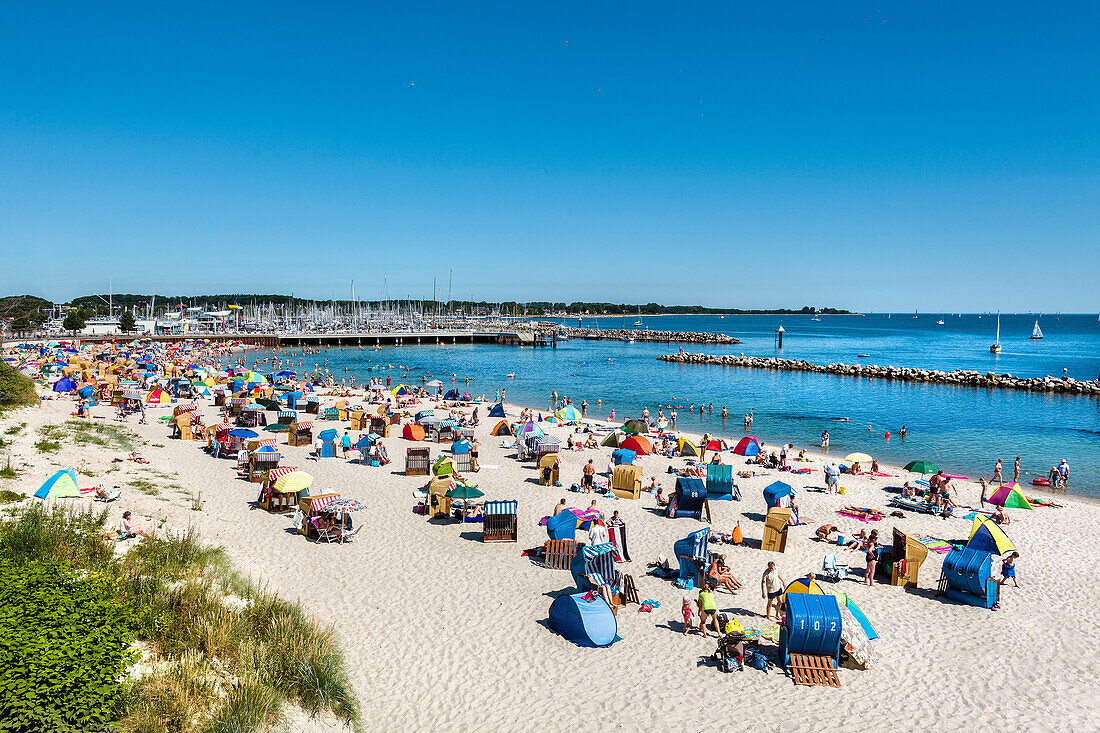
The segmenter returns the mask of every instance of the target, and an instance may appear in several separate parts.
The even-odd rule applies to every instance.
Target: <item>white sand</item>
[[[1018,567],[1020,589],[1004,587],[999,612],[953,604],[933,596],[943,556],[930,551],[917,591],[861,584],[861,554],[840,553],[858,572],[836,586],[854,597],[880,633],[877,668],[867,671],[842,668],[840,689],[799,687],[780,671],[724,674],[701,661],[715,650],[715,639],[680,635],[679,591],[671,582],[645,576],[646,564],[658,555],[672,556],[672,542],[703,526],[696,520],[658,517],[652,494],[638,501],[598,498],[599,508],[624,516],[639,594],[664,604],[650,615],[629,606],[618,616],[621,640],[608,649],[579,649],[546,627],[548,607],[556,593],[574,590],[568,572],[544,570],[519,554],[547,539],[537,522],[564,496],[572,506],[586,507],[592,496],[537,485],[533,463],[519,463],[488,432],[496,422],[481,408],[481,462],[501,466],[474,476],[488,499],[518,499],[520,536],[518,544],[482,544],[479,524],[433,526],[413,511],[414,493],[427,479],[403,476],[406,440],[385,439],[393,464],[378,469],[339,459],[307,460],[308,449],[280,446],[284,462],[314,474],[313,494],[332,488],[369,506],[355,518],[362,528],[353,544],[319,545],[291,532],[289,518],[252,508],[258,486],[235,478],[235,462],[210,458],[196,442],[168,440],[168,426],[153,419],[171,408],[150,409],[151,425],[127,424],[151,444],[140,448],[156,470],[175,475],[182,490],[165,490],[156,498],[125,485],[145,468],[128,462],[103,475],[123,453],[68,446],[53,456],[35,452],[36,427],[66,420],[71,404],[49,401],[42,408],[11,413],[0,420],[0,431],[19,422],[29,423],[8,451],[23,474],[0,485],[31,494],[52,471],[85,458],[97,476],[80,482],[123,486],[124,497],[109,506],[113,523],[129,508],[146,527],[196,528],[209,543],[224,545],[234,562],[339,631],[369,728],[463,730],[478,727],[543,730],[701,730],[743,725],[766,730],[816,730],[875,726],[906,730],[958,730],[970,726],[1039,730],[1100,730],[1100,668],[1096,530],[1100,506],[1059,496],[1066,509],[1014,510],[1008,532],[1022,554]],[[760,539],[765,505],[760,490],[778,477],[796,486],[807,525],[791,528],[785,555],[723,544],[731,569],[746,585],[738,596],[717,593],[718,605],[750,626],[764,621],[759,578],[768,560],[775,560],[787,581],[820,567],[823,555],[837,548],[811,539],[818,524],[834,523],[846,534],[875,527],[888,543],[891,526],[948,539],[966,539],[970,523],[960,518],[946,520],[909,513],[866,524],[833,513],[843,502],[886,509],[884,486],[903,480],[842,477],[846,497],[803,490],[824,484],[818,461],[810,475],[777,474],[739,480],[744,502],[711,502],[715,529],[727,533],[739,519],[746,537]],[[562,483],[579,482],[582,464],[591,456],[602,473],[611,449],[563,454]],[[642,458],[646,483],[654,472],[671,489],[667,458]],[[977,504],[977,484],[960,482],[962,504]],[[202,492],[203,510],[193,511],[184,492]],[[95,408],[103,423],[115,425],[108,408]],[[321,721],[308,721],[301,730],[328,729]],[[215,421],[215,408],[206,407],[207,422]],[[740,471],[743,458],[726,454]]]

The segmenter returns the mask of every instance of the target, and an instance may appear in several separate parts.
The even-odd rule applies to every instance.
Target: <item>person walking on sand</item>
[[[1020,473],[1020,465],[1021,457],[1017,456],[1014,463],[1014,471],[1013,482],[1018,484]]]
[[[1002,472],[1003,466],[1003,459],[999,458],[996,462],[993,476],[992,481],[1002,483],[1003,485],[1003,476]]]
[[[705,637],[709,636],[706,630],[706,624],[708,617],[716,633],[721,637],[721,631],[718,625],[717,618],[717,605],[714,598],[715,585],[707,581],[702,589],[700,589],[698,599],[699,617],[699,629]]]
[[[762,599],[766,599],[766,619],[771,621],[771,611],[774,602],[777,622],[781,612],[782,598],[786,585],[785,581],[777,569],[774,561],[769,561],[761,582]]]
[[[693,618],[692,603],[690,597],[685,595],[682,600],[683,634],[685,636],[687,636],[693,627]]]
[[[1019,588],[1016,578],[1015,562],[1019,555],[1018,551],[1013,551],[1010,555],[1002,560],[1002,564],[1001,573],[1002,577],[997,583],[1002,586],[1007,580],[1011,579],[1015,587]]]

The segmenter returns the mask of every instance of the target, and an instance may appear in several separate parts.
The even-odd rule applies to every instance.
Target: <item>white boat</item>
[[[1029,338],[1033,340],[1039,340],[1045,338],[1039,324],[1038,320],[1036,320],[1033,327],[1033,332]]]
[[[938,326],[939,325],[943,325],[945,324],[944,319],[943,321],[942,318],[936,322]]]
[[[999,327],[1000,329],[999,312],[997,318],[997,322],[995,342],[990,347],[990,352],[996,354],[1001,353],[1002,349],[999,340]]]

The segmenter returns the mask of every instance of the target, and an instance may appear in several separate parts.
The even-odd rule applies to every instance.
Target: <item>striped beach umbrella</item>
[[[309,474],[303,471],[298,470],[289,473],[278,478],[273,488],[275,492],[284,493],[296,493],[309,488],[313,481],[313,477]]]

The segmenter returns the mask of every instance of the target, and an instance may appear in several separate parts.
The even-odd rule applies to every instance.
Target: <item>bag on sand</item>
[[[738,522],[731,534],[731,543],[736,544],[741,544],[743,541],[743,537],[742,532],[740,528],[740,523]]]

